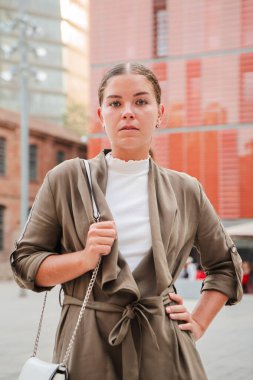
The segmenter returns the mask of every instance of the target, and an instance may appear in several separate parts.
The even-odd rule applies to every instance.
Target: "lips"
[[[120,131],[125,130],[130,130],[128,131],[134,130],[138,130],[138,128],[134,126],[130,125],[127,125],[123,126],[121,129],[120,127]]]

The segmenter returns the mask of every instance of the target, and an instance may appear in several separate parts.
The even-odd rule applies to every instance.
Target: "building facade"
[[[8,259],[14,246],[14,242],[20,234],[20,162],[20,127],[18,115],[9,111],[4,110],[0,110],[0,267],[5,269],[0,271],[0,279],[3,274],[9,273]],[[33,202],[36,194],[47,172],[62,161],[76,157],[86,158],[86,146],[76,134],[62,127],[46,123],[32,118],[30,122],[29,151],[29,174],[30,178],[29,189],[29,208],[31,208]]]
[[[30,115],[55,124],[63,124],[68,112],[73,112],[73,108],[79,109],[79,113],[88,110],[89,98],[89,65],[88,55],[89,51],[89,36],[88,32],[89,26],[89,0],[84,0],[27,0],[22,2],[22,6],[29,17],[42,32],[38,35],[32,35],[28,37],[30,47],[38,47],[46,49],[47,53],[44,57],[36,58],[33,54],[29,54],[29,65],[36,70],[44,72],[47,76],[45,82],[38,82],[31,78],[29,82],[30,92]],[[4,52],[6,48],[15,46],[18,42],[18,33],[16,29],[6,32],[0,27],[0,73],[20,64],[20,55],[18,49],[12,54],[6,56]],[[8,82],[1,81],[0,92],[0,107],[18,112],[19,106],[18,78]],[[18,16],[20,0],[0,0],[0,21],[2,25]],[[85,132],[80,129],[80,133]]]
[[[225,220],[249,219],[253,217],[253,32],[253,0],[180,0],[130,0],[108,1],[92,0],[90,4],[91,52],[91,103],[92,117],[89,142],[89,157],[95,156],[103,147],[109,146],[96,115],[97,101],[96,91],[100,80],[105,71],[117,63],[129,61],[137,61],[149,67],[156,73],[161,85],[166,112],[162,126],[153,140],[153,147],[155,159],[164,166],[176,170],[186,172],[199,179],[221,218]]]

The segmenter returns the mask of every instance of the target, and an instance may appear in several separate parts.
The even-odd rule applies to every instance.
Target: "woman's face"
[[[106,132],[111,144],[112,152],[113,156],[125,160],[135,159],[135,160],[147,158],[153,133],[158,121],[161,117],[165,108],[161,105],[158,106],[152,84],[147,78],[142,75],[130,74],[125,74],[112,77],[108,81],[104,93],[102,106],[98,110],[98,114],[102,123],[105,127]]]

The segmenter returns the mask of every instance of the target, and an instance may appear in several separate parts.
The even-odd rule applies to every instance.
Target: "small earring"
[[[104,130],[106,127],[106,125],[104,123],[102,127],[103,127]]]
[[[156,126],[156,128],[159,128],[160,126],[160,120],[158,119]]]

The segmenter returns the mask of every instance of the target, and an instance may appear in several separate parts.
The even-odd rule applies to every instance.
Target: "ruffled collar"
[[[118,172],[123,174],[126,173],[133,173],[133,174],[146,172],[147,173],[148,173],[149,167],[150,155],[147,159],[139,160],[131,160],[127,161],[116,158],[112,156],[111,152],[110,152],[105,155],[106,160],[109,170],[117,171]]]

